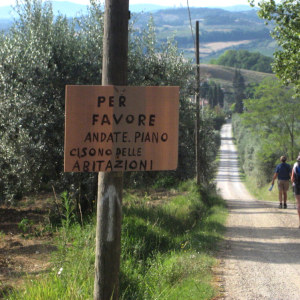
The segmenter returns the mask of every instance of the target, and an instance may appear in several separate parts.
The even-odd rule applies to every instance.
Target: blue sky
[[[187,1],[189,2],[189,6],[200,7],[211,7],[216,6],[220,7],[236,5],[241,5],[241,4],[245,5],[249,4],[247,0],[163,0],[165,1],[157,0],[130,0],[129,3],[132,4],[145,4],[143,3],[156,4],[166,6],[187,6]],[[89,0],[54,0],[57,1],[67,1],[76,3],[81,4],[89,4]],[[13,5],[15,2],[15,0],[0,0],[0,6]]]

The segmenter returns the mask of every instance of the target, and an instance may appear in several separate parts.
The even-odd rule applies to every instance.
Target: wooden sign
[[[64,167],[65,172],[99,172],[122,171],[139,171],[172,170],[177,168],[178,152],[178,129],[179,107],[179,87],[144,87],[122,86],[66,86],[65,146]]]

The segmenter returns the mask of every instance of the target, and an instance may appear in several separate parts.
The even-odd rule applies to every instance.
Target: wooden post
[[[121,246],[121,230],[123,175],[122,172],[114,172],[106,173],[100,172],[98,178],[97,220],[96,237],[95,271],[94,292],[94,300],[117,300],[119,296],[119,277]],[[102,85],[127,85],[128,34],[129,0],[106,0],[105,7],[103,50]]]
[[[196,80],[196,95],[195,99],[196,103],[196,124],[195,122],[196,140],[195,144],[196,149],[195,153],[196,159],[196,167],[197,185],[200,185],[200,143],[199,139],[200,119],[200,60],[199,39],[199,21],[196,21],[196,67],[197,71]]]

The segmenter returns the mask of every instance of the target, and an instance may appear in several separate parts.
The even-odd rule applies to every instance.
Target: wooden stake
[[[96,239],[95,272],[94,293],[94,300],[117,300],[119,296],[119,277],[121,246],[121,230],[123,175],[122,172],[114,172],[106,173],[100,172],[98,178],[97,218]],[[127,85],[128,35],[129,0],[106,0],[105,5],[104,33],[103,42],[103,56],[102,79],[102,85]]]
[[[199,139],[200,119],[200,63],[199,36],[199,21],[196,21],[196,54],[195,52],[196,58],[196,67],[197,71],[196,80],[196,98],[195,96],[196,104],[196,121],[195,125],[196,139],[195,145],[196,149],[195,153],[196,159],[196,167],[197,185],[200,185],[200,143]]]

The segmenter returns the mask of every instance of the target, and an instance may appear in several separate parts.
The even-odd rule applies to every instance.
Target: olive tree
[[[0,176],[1,197],[8,199],[20,197],[25,193],[46,188],[69,189],[80,199],[89,192],[95,196],[95,184],[96,176],[92,174],[63,174],[64,105],[65,84],[100,84],[102,59],[103,15],[102,8],[99,1],[91,1],[91,6],[85,15],[73,20],[69,20],[62,16],[54,17],[50,0],[44,3],[40,0],[25,0],[17,4],[16,9],[19,16],[7,34],[0,36]],[[129,65],[129,85],[179,85],[181,89],[180,129],[179,168],[176,174],[181,177],[192,176],[189,168],[192,164],[193,142],[193,107],[188,98],[191,93],[189,78],[192,68],[190,63],[185,60],[172,39],[160,44],[156,41],[154,26],[150,23],[149,27],[138,33],[132,31],[130,38]],[[140,173],[138,177],[142,178],[147,175]]]
[[[295,159],[298,153],[300,124],[299,119],[300,110],[299,103],[299,98],[295,98],[292,89],[282,86],[281,81],[270,79],[265,79],[255,90],[254,97],[250,99],[244,100],[245,106],[245,112],[242,119],[249,129],[251,131],[261,139],[262,148],[266,156],[273,152],[276,149],[290,158],[288,159]]]
[[[101,25],[102,21],[99,6],[96,2],[86,17],[71,21],[62,16],[54,17],[51,3],[38,0],[25,0],[22,5],[18,3],[15,8],[19,15],[12,27],[6,35],[1,35],[0,46],[0,146],[0,160],[2,195],[8,198],[21,196],[25,192],[37,190],[46,185],[58,183],[63,186],[62,176],[63,164],[64,108],[65,84],[87,84],[100,83],[102,46]],[[76,175],[79,179],[83,175]]]

